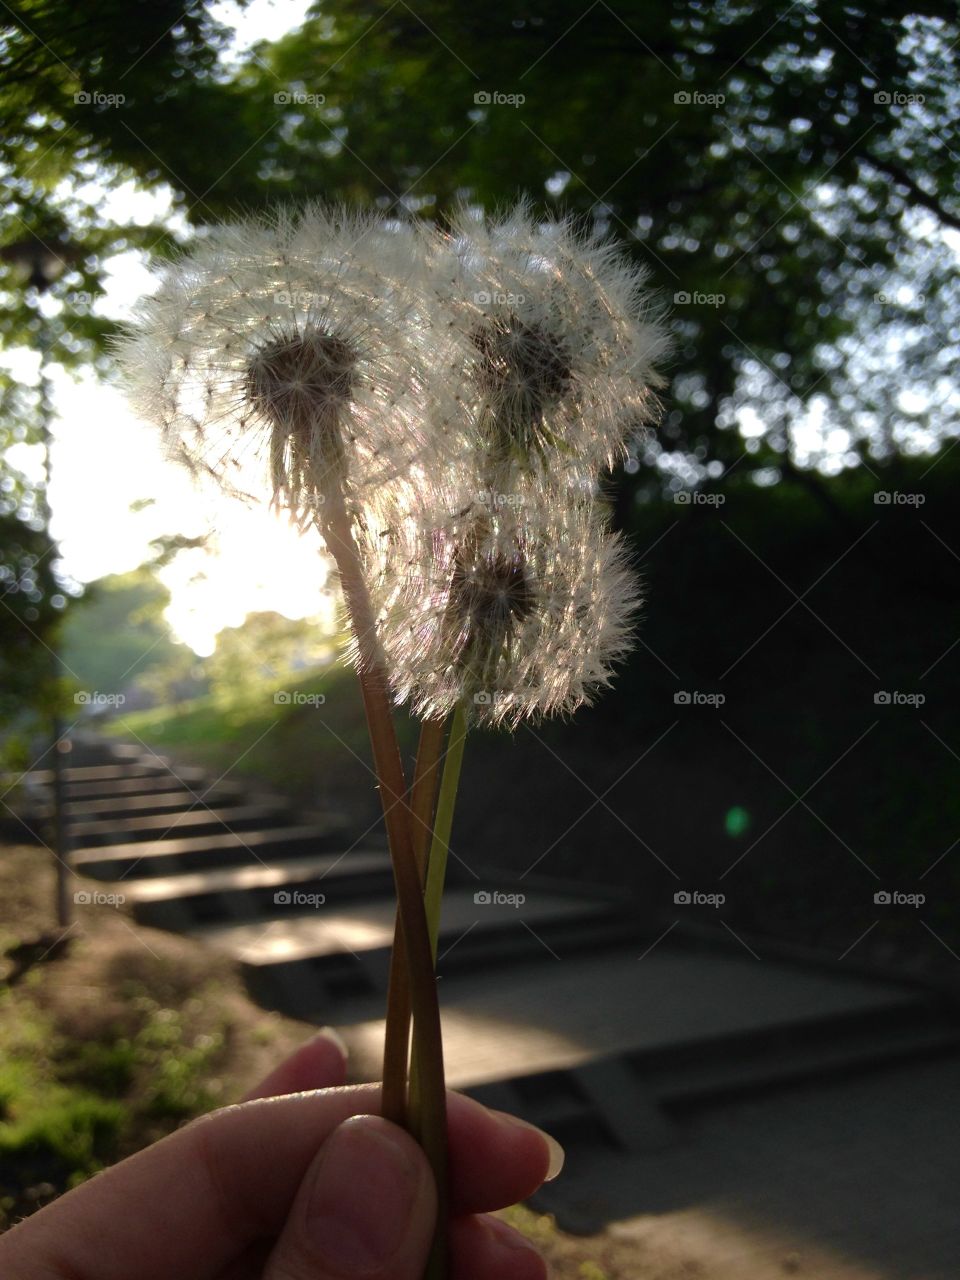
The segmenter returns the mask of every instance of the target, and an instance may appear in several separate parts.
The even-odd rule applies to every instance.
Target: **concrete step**
[[[162,839],[76,850],[72,856],[72,867],[77,872],[101,880],[120,880],[132,875],[139,877],[173,876],[189,872],[222,867],[261,866],[281,858],[307,857],[323,852],[341,852],[344,844],[341,821],[331,819],[325,822],[199,836]]]
[[[69,764],[77,766],[152,763],[157,758],[141,744],[84,740],[71,736],[71,750],[66,753]]]
[[[121,820],[90,820],[71,823],[71,836],[76,848],[84,851],[94,847],[121,845],[139,841],[163,840],[168,837],[216,835],[231,831],[239,832],[281,826],[286,816],[281,810],[263,805],[248,805],[214,809],[195,804],[189,811],[130,816]]]
[[[197,930],[194,936],[233,955],[255,1000],[292,1016],[310,1016],[325,1007],[327,1020],[341,1020],[381,1006],[386,990],[394,923],[393,895],[381,901],[365,901],[344,908],[334,899],[295,914],[278,913],[272,922],[244,926],[228,925]],[[446,891],[438,952],[438,971],[446,989],[463,974],[482,970],[492,982],[494,971],[545,956],[551,964],[585,949],[608,946],[636,934],[636,921],[607,902],[593,902],[577,897],[540,893],[521,905],[476,902],[473,889],[452,886]]]
[[[146,763],[138,762],[83,766],[68,765],[64,770],[64,780],[70,783],[113,782],[129,778],[139,778],[166,774],[170,772],[166,764],[157,759]],[[53,782],[54,774],[51,768],[29,770],[23,777],[25,782],[40,785],[48,785]]]
[[[244,797],[240,789],[231,791],[218,786],[215,790],[190,790],[179,787],[168,791],[143,795],[123,795],[90,799],[68,800],[66,806],[67,817],[75,823],[87,821],[108,821],[120,823],[131,817],[178,813],[205,806],[213,808],[235,804]]]
[[[124,776],[109,780],[67,783],[65,796],[70,800],[82,801],[140,795],[145,796],[183,790],[185,786],[201,792],[211,781],[201,770],[177,767],[176,773],[148,774],[133,776]],[[239,784],[220,782],[216,786],[242,795],[245,789]]]
[[[779,1037],[786,1053],[818,1022],[873,1016],[877,1026],[925,1004],[913,987],[844,977],[723,952],[708,953],[663,943],[645,954],[643,946],[616,947],[603,954],[577,956],[576,963],[545,959],[512,968],[500,983],[481,970],[458,975],[455,986],[441,982],[447,1075],[452,1087],[467,1087],[583,1067],[594,1058],[621,1057],[641,1064],[644,1083],[652,1055],[663,1054],[668,1076],[682,1054],[695,1063],[718,1037],[727,1037],[727,1044],[758,1036]],[[378,1018],[341,1029],[351,1045],[359,1072],[372,1069],[382,1051],[383,1022]],[[318,1007],[313,1021],[329,1020],[331,1009]]]
[[[683,1140],[683,1124],[695,1110],[740,1098],[752,1100],[770,1092],[817,1086],[902,1065],[960,1056],[960,1025],[946,1011],[922,1000],[907,999],[876,1008],[785,1023],[778,1027],[729,1034],[672,1047],[602,1057],[563,1069],[523,1075],[470,1087],[466,1091],[486,1105],[514,1113],[554,1134],[566,1149],[592,1147],[636,1154],[652,1153]]]
[[[388,853],[378,850],[352,850],[347,853],[329,854],[319,858],[305,857],[258,865],[217,869],[140,881],[123,888],[137,922],[179,932],[195,931],[204,924],[258,920],[276,915],[280,906],[275,900],[278,893],[297,894],[324,894],[339,903],[362,895],[372,897],[392,893],[393,877]]]

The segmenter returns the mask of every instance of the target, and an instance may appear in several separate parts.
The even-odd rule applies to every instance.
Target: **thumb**
[[[436,1213],[436,1189],[426,1157],[413,1139],[399,1127],[379,1117],[365,1114],[347,1119],[328,1136],[304,1176],[285,1225],[265,1267],[264,1280],[421,1280],[431,1243]]]

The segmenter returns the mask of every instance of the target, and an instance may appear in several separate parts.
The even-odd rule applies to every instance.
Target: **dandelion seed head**
[[[422,717],[444,716],[462,702],[475,723],[513,726],[523,720],[570,714],[611,681],[613,668],[627,650],[640,595],[618,539],[607,530],[605,517],[593,499],[568,494],[566,506],[486,511],[424,510],[404,494],[371,525],[364,547],[383,645],[396,698]]]
[[[141,304],[132,332],[119,343],[117,354],[128,395],[140,416],[159,425],[169,453],[195,474],[246,500],[267,499],[290,510],[302,524],[313,518],[332,469],[356,498],[404,472],[428,447],[431,436],[423,409],[423,392],[434,358],[450,359],[450,340],[428,347],[419,310],[425,239],[411,230],[372,215],[311,207],[210,229],[191,251],[166,268],[156,293]],[[442,417],[451,398],[437,388],[432,400]]]
[[[656,390],[663,382],[657,366],[670,345],[660,306],[646,284],[646,272],[610,241],[578,231],[572,219],[539,223],[528,204],[491,219],[464,208],[453,217],[448,233],[437,236],[431,259],[435,306],[460,342],[462,409],[481,450],[494,443],[499,459],[509,452],[515,468],[606,470],[621,461],[634,441],[660,414]]]

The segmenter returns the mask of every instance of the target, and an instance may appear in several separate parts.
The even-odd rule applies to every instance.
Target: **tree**
[[[71,610],[63,630],[63,659],[68,675],[83,693],[113,695],[123,693],[148,671],[170,665],[180,667],[179,659],[185,647],[175,642],[162,615],[170,599],[168,590],[157,580],[150,566],[144,566],[128,573],[102,578],[90,586],[84,599]]]
[[[92,306],[106,252],[171,242],[163,228],[111,224],[79,179],[96,171],[108,187],[127,179],[173,189],[175,205],[197,223],[285,198],[343,198],[440,218],[460,194],[491,205],[524,190],[628,239],[674,307],[678,340],[666,422],[641,461],[688,482],[735,466],[788,472],[822,459],[789,437],[811,406],[838,435],[841,461],[881,463],[899,453],[934,448],[956,433],[954,249],[958,243],[957,9],[941,0],[883,0],[867,9],[846,3],[599,3],[585,10],[578,0],[522,11],[503,0],[469,10],[427,0],[413,8],[386,0],[330,1],[308,23],[231,68],[220,59],[226,35],[204,2],[79,9],[60,0],[39,0],[10,9],[7,51],[0,65],[0,97],[10,124],[2,151],[8,239],[29,232],[82,248],[57,288],[63,304],[58,351],[89,359],[106,325]],[[8,341],[23,337],[23,315],[13,306],[5,320]]]

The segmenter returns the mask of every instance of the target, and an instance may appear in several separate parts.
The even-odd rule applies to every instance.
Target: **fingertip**
[[[342,1086],[346,1082],[347,1062],[347,1048],[339,1035],[333,1028],[324,1027],[279,1064],[259,1085],[245,1096],[244,1101],[275,1097],[317,1089]]]
[[[501,1219],[492,1215],[483,1214],[453,1220],[450,1230],[451,1280],[500,1280],[507,1275],[512,1280],[547,1280],[548,1274],[547,1264],[535,1246],[518,1231]]]
[[[499,1209],[527,1198],[546,1181],[556,1176],[562,1166],[563,1154],[561,1146],[541,1130],[506,1113],[493,1111],[465,1095],[450,1093],[448,1109],[451,1177],[455,1203],[459,1209],[472,1212]]]

